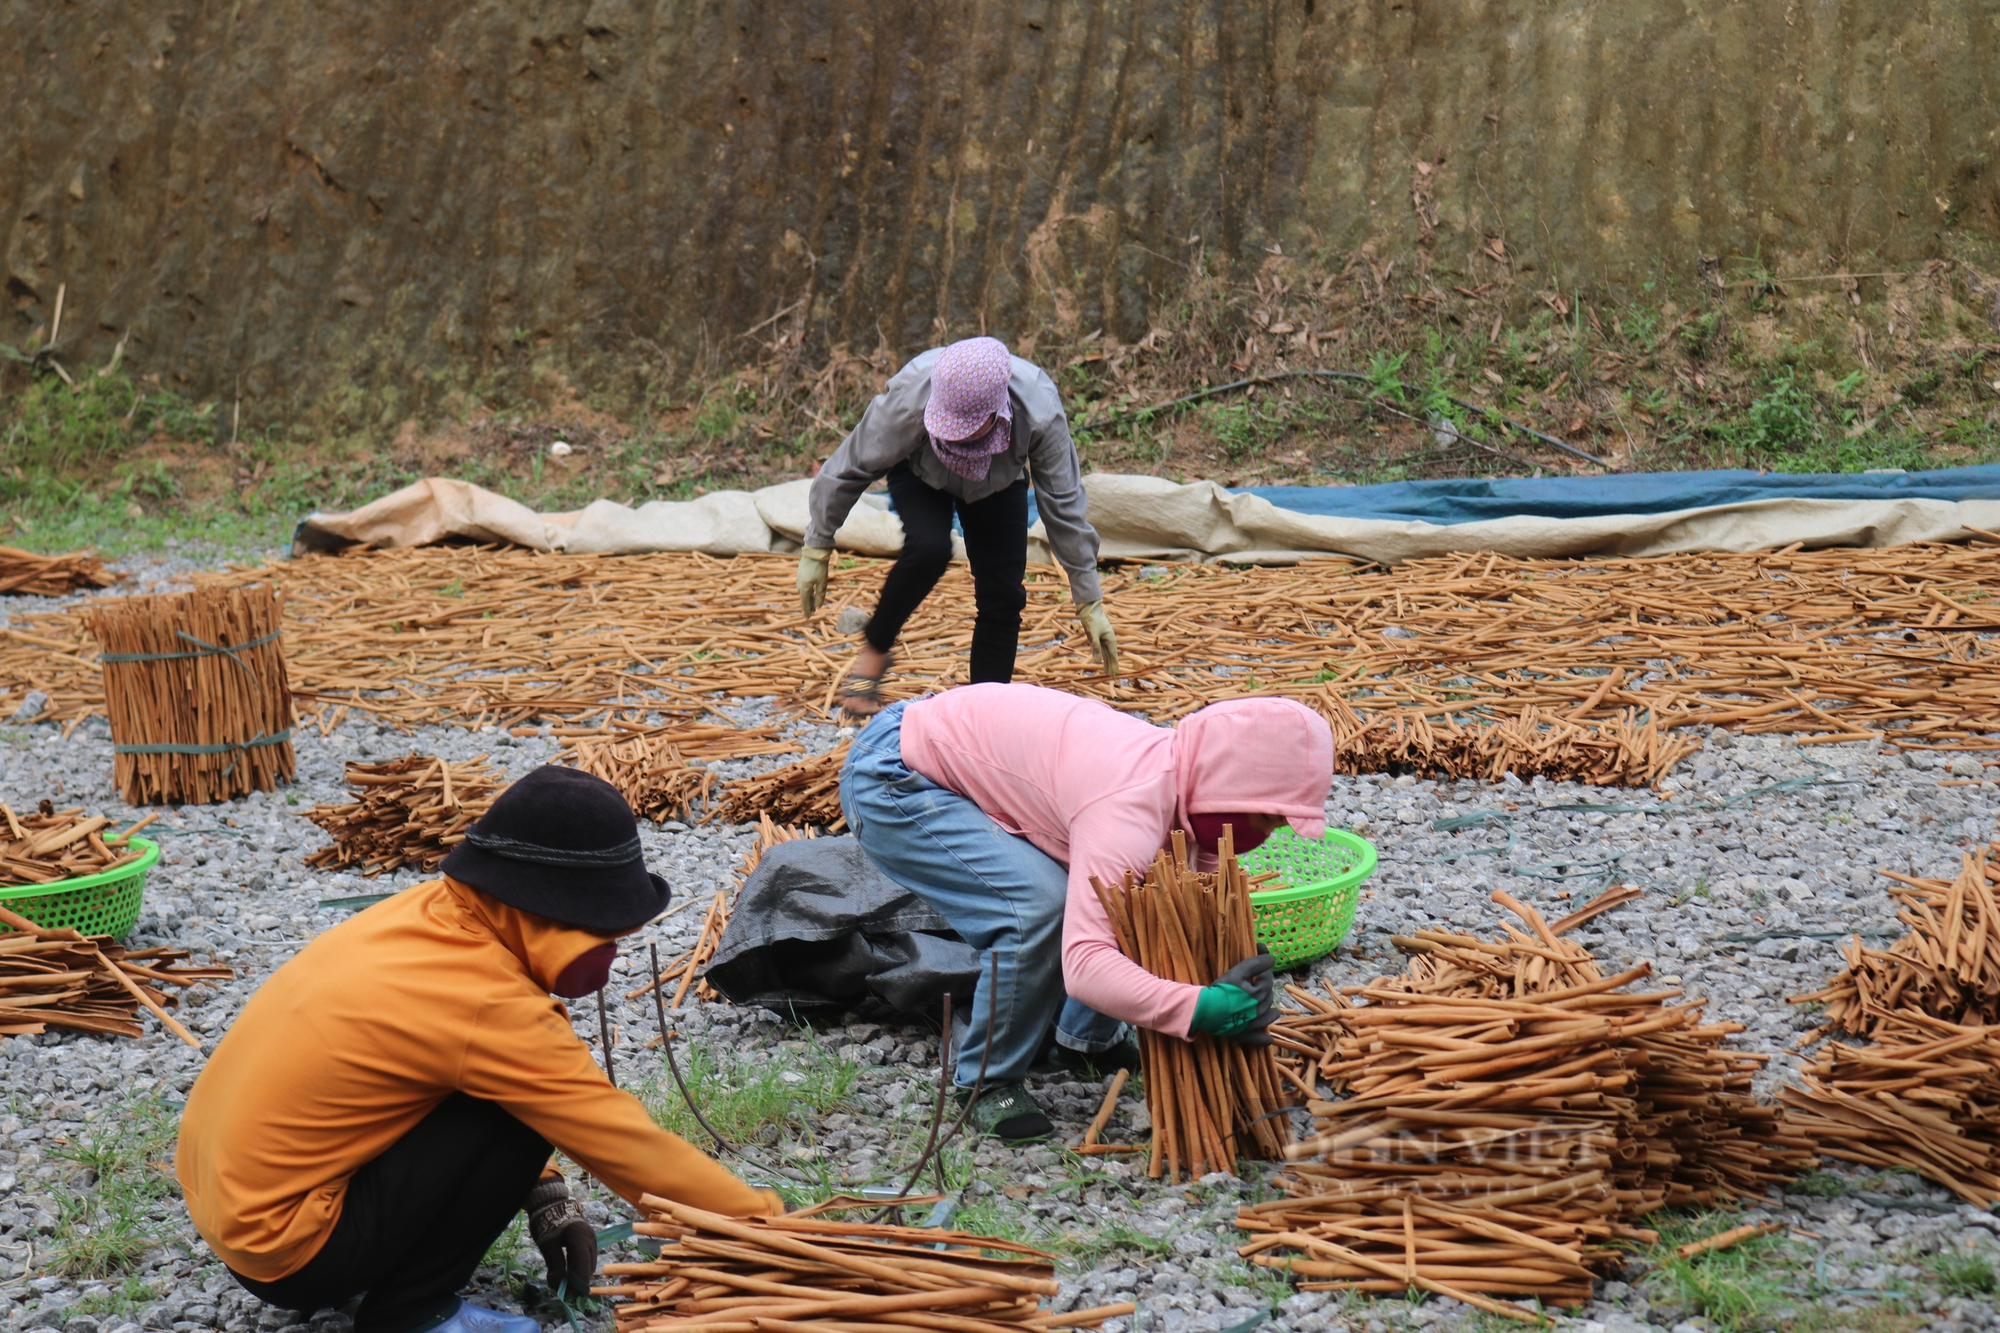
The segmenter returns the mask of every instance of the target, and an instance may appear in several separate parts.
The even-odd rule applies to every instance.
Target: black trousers
[[[242,1288],[276,1308],[308,1312],[339,1306],[365,1292],[355,1319],[356,1333],[401,1333],[450,1310],[492,1243],[518,1212],[551,1155],[550,1144],[498,1105],[456,1092],[351,1178],[341,1216],[323,1248],[298,1272],[270,1283],[235,1275]]]
[[[1025,585],[1028,480],[1024,478],[983,500],[968,503],[923,482],[903,463],[886,474],[891,499],[904,528],[904,545],[883,585],[877,608],[864,632],[867,642],[878,651],[889,652],[909,617],[943,575],[950,561],[953,512],[958,515],[974,582],[976,611],[971,645],[970,682],[1011,682],[1026,594]]]

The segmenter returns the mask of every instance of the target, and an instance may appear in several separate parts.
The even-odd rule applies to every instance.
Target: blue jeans
[[[890,877],[933,907],[980,956],[981,969],[968,1029],[957,1056],[955,1081],[961,1088],[975,1085],[984,1060],[986,1086],[1019,1080],[1027,1073],[1053,1020],[1059,1044],[1094,1055],[1120,1043],[1127,1026],[1065,996],[1061,970],[1061,938],[1067,891],[1067,869],[1022,837],[1006,832],[973,801],[906,768],[899,749],[903,702],[880,711],[853,742],[840,779],[840,799],[847,824],[869,856]],[[986,1049],[989,1015],[993,1024],[991,1052]]]

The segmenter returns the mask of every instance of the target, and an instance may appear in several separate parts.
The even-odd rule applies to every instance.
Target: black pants
[[[953,512],[959,517],[975,587],[975,609],[969,681],[1008,683],[1012,678],[1022,614],[1027,598],[1025,583],[1028,479],[970,504],[923,482],[904,464],[898,464],[886,477],[892,503],[904,527],[904,545],[883,585],[877,608],[864,633],[869,645],[879,651],[889,651],[910,615],[935,586],[950,562]]]
[[[550,1157],[551,1145],[497,1104],[456,1092],[351,1178],[340,1219],[322,1249],[299,1272],[269,1283],[234,1275],[247,1291],[276,1308],[308,1312],[339,1306],[365,1292],[355,1319],[356,1333],[401,1333],[450,1310],[488,1249],[517,1213]]]

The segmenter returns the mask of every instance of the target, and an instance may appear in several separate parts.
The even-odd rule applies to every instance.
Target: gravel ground
[[[1400,966],[1389,935],[1442,921],[1489,934],[1502,916],[1488,896],[1501,887],[1557,916],[1615,874],[1647,888],[1645,899],[1595,920],[1578,936],[1613,966],[1642,959],[1749,1030],[1738,1041],[1774,1055],[1767,1084],[1797,1069],[1789,1045],[1810,1023],[1784,997],[1815,988],[1837,965],[1837,932],[1900,934],[1879,870],[1949,876],[1968,846],[1994,838],[2000,787],[1939,785],[1943,778],[1991,773],[1961,754],[1882,755],[1869,745],[1814,745],[1717,735],[1671,779],[1666,796],[1507,779],[1496,784],[1375,777],[1337,779],[1328,816],[1374,840],[1382,856],[1348,945],[1313,970],[1345,983]],[[0,1040],[0,1326],[88,1333],[302,1330],[291,1313],[265,1309],[236,1289],[155,1175],[124,1225],[151,1241],[124,1271],[93,1277],[50,1272],[82,1209],[103,1229],[109,1192],[76,1159],[152,1132],[156,1157],[203,1058],[149,1024],[137,1042],[56,1034]],[[1456,1302],[1353,1301],[1290,1290],[1234,1257],[1233,1211],[1242,1199],[1269,1196],[1268,1178],[1214,1177],[1166,1188],[1123,1161],[976,1143],[953,1149],[954,1184],[964,1184],[960,1223],[1055,1243],[1066,1253],[1064,1307],[1138,1299],[1142,1317],[1109,1325],[1114,1333],[1211,1333],[1270,1312],[1271,1327],[1305,1333],[1480,1323]],[[555,757],[554,740],[443,727],[405,736],[352,717],[330,737],[300,732],[296,786],[223,805],[172,809],[153,827],[165,847],[134,939],[183,946],[237,967],[235,983],[197,988],[183,1014],[211,1045],[262,979],[340,915],[319,900],[401,887],[422,877],[410,871],[374,880],[307,870],[302,858],[325,841],[300,810],[344,797],[342,764],[419,752],[462,758],[485,752],[513,778]],[[1951,1294],[1978,1286],[1979,1260],[2000,1269],[2000,1221],[1908,1176],[1823,1173],[1745,1213],[1812,1231],[1774,1269],[1781,1290],[1748,1327],[1983,1328],[2000,1324],[1991,1294]],[[733,1164],[750,1178],[798,1190],[885,1183],[912,1160],[928,1119],[938,1053],[934,1030],[864,1022],[803,1034],[767,1012],[693,1001],[670,1015],[683,1041],[726,1068],[774,1070],[801,1095]],[[48,796],[122,818],[105,723],[87,722],[65,743],[55,727],[19,720],[0,728],[0,798],[18,806]],[[648,862],[692,899],[725,884],[754,837],[747,827],[644,826]],[[1582,1313],[1575,1326],[1608,1330],[1718,1328],[1641,1259]],[[535,1287],[540,1261],[515,1236],[480,1275],[482,1301],[564,1320]],[[662,1104],[651,1006],[627,1002],[612,1012],[622,1073]],[[1074,1142],[1104,1089],[1054,1076],[1032,1082],[1065,1137]],[[656,922],[620,960],[629,990],[643,973],[646,940],[669,958],[694,942],[700,908]],[[140,586],[167,585],[196,562],[172,556],[139,565]],[[1108,1138],[1145,1133],[1144,1107],[1127,1098]],[[600,1225],[631,1216],[621,1201],[598,1191],[586,1209]],[[837,743],[835,728],[799,725],[794,732],[816,751]],[[1434,822],[1478,810],[1505,816],[1440,833]],[[574,1006],[579,1034],[597,1043],[594,1005]],[[343,1315],[319,1312],[312,1333],[347,1333]],[[0,619],[50,602],[0,598]],[[1580,803],[1649,807],[1648,812],[1550,809]],[[755,702],[723,711],[746,724],[766,714]],[[721,766],[728,775],[772,766],[753,759]],[[144,1150],[125,1174],[145,1179]]]

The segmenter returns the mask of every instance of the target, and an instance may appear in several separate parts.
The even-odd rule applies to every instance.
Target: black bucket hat
[[[662,912],[671,900],[670,885],[645,867],[635,816],[623,795],[606,781],[571,768],[551,765],[538,768],[507,788],[442,863],[442,872],[511,906],[579,929],[616,934],[638,928]]]

